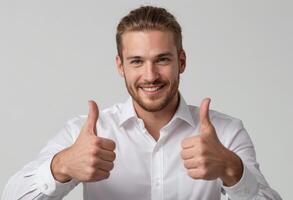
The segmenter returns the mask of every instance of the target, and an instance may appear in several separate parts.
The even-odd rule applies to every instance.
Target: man
[[[69,121],[64,129],[43,148],[38,159],[28,164],[10,179],[3,194],[3,199],[61,199],[67,194],[78,184],[82,181],[84,188],[84,200],[128,200],[132,199],[147,200],[195,199],[206,200],[215,200],[221,198],[221,193],[225,199],[281,199],[279,195],[270,187],[261,173],[255,157],[254,147],[240,120],[231,117],[209,109],[210,99],[205,97],[199,108],[187,105],[178,90],[180,74],[184,72],[186,64],[186,56],[182,46],[182,39],[180,26],[173,16],[163,8],[145,6],[132,11],[119,22],[116,37],[118,54],[116,58],[118,72],[124,78],[130,97],[124,104],[117,104],[100,112],[95,101],[89,101],[89,111],[88,116],[80,116]]]

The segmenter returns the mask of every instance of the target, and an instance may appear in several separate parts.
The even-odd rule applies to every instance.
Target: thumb
[[[207,128],[212,125],[210,121],[209,112],[209,107],[211,99],[209,98],[205,98],[202,102],[200,106],[200,111],[199,115],[200,123],[200,130],[204,129],[202,128]]]
[[[88,103],[89,111],[87,121],[87,126],[88,130],[93,131],[94,134],[97,135],[96,126],[97,121],[99,116],[99,110],[97,105],[95,101],[91,100],[89,100]]]

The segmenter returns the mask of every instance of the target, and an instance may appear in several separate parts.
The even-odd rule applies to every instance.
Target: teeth
[[[152,87],[148,88],[144,87],[146,88],[142,87],[143,90],[145,91],[152,92],[157,91],[162,87]]]

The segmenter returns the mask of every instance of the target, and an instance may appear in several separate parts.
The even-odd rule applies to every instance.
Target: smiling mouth
[[[158,93],[164,86],[165,88],[165,84],[160,85],[158,86],[159,85],[153,86],[147,86],[143,87],[145,86],[139,87],[139,88],[143,90],[143,91],[147,93],[152,93],[150,94],[154,93]]]

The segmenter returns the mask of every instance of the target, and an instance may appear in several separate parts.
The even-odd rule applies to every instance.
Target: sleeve
[[[51,140],[47,144],[41,151],[38,156],[37,159],[31,162],[26,165],[19,171],[15,175],[10,178],[7,184],[4,189],[1,200],[35,200],[39,199],[46,200],[57,200],[61,199],[69,193],[69,192],[80,182],[74,179],[70,181],[65,183],[61,183],[55,180],[51,172],[51,162],[55,154],[68,147],[73,144],[79,132],[79,127],[73,122],[77,121],[77,117],[67,122],[66,126]]]
[[[225,129],[226,134],[229,134],[229,141],[225,141],[226,147],[238,155],[242,161],[244,169],[242,176],[239,182],[234,185],[230,187],[226,187],[222,185],[224,191],[227,199],[232,200],[248,200],[246,199],[255,200],[280,200],[282,199],[278,193],[270,187],[260,170],[259,165],[256,160],[256,155],[253,143],[242,123],[240,120],[233,120]]]

